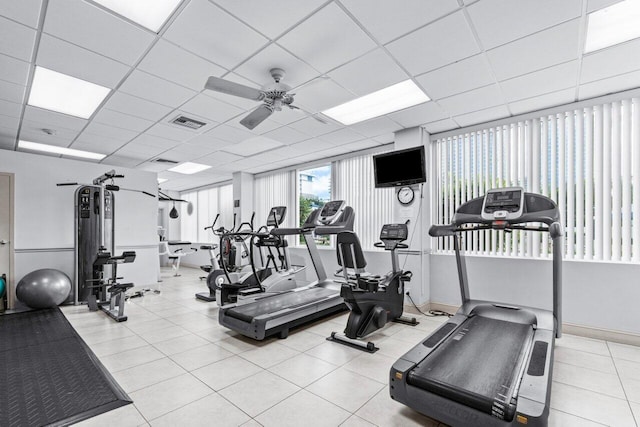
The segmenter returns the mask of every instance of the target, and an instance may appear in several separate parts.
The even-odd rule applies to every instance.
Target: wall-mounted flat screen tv
[[[424,146],[420,146],[412,148],[396,151],[373,156],[374,167],[375,185],[376,188],[415,184],[426,182],[425,155]]]

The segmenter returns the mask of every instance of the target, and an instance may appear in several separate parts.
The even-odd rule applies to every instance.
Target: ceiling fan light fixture
[[[640,3],[636,0],[625,0],[608,7],[595,11],[589,14],[585,47],[585,53],[591,52],[615,45],[633,39],[640,37],[640,27],[638,23],[640,20]]]
[[[150,30],[157,33],[168,18],[174,11],[181,0],[138,0],[134,1],[128,0],[94,0],[95,2],[116,13],[132,21],[137,23]]]
[[[429,101],[431,99],[411,80],[406,80],[332,108],[322,111],[323,114],[345,125],[349,125],[387,114],[413,106]]]

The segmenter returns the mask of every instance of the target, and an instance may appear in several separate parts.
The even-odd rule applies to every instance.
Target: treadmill
[[[304,239],[317,275],[317,281],[310,284],[277,294],[265,295],[247,303],[227,305],[219,309],[219,323],[224,326],[252,339],[261,340],[276,334],[280,338],[286,338],[291,328],[347,309],[340,294],[341,285],[327,278],[314,237],[338,234],[343,231],[353,231],[354,210],[342,200],[328,201],[323,207],[313,211],[302,226],[298,228],[278,228],[271,231],[274,236],[302,235]]]
[[[561,272],[563,231],[557,206],[552,200],[544,196],[525,192],[522,188],[510,187],[490,190],[483,196],[467,202],[458,208],[450,225],[433,225],[428,232],[432,237],[453,237],[462,302],[459,311],[439,328],[395,362],[390,371],[390,392],[391,398],[442,422],[455,426],[503,426],[512,425],[547,426],[552,376],[554,340],[561,337]],[[476,230],[498,230],[504,232],[515,230],[529,230],[549,233],[553,243],[553,311],[470,299],[465,264],[460,242],[463,233]],[[504,281],[514,280],[505,276]]]

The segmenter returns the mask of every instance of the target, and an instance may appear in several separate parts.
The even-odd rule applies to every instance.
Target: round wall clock
[[[408,205],[412,203],[415,197],[415,193],[413,189],[411,187],[407,186],[403,186],[398,190],[397,194],[397,198],[399,202],[403,205]]]

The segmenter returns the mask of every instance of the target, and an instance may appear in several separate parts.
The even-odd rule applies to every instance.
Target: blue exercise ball
[[[65,301],[71,291],[71,280],[66,274],[58,270],[48,268],[33,271],[24,276],[19,282],[16,288],[16,295],[19,300],[31,308],[46,308],[56,306]]]

